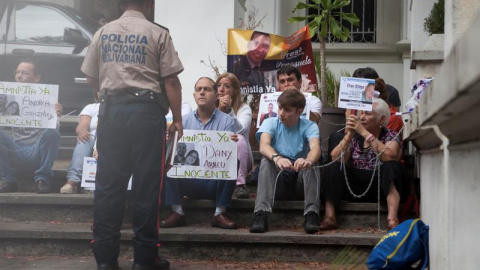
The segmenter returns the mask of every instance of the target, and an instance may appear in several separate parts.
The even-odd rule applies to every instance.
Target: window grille
[[[350,5],[343,7],[341,10],[346,13],[355,13],[360,20],[358,26],[354,26],[347,21],[340,19],[341,24],[349,29],[350,33],[350,38],[345,42],[340,41],[342,40],[336,40],[333,35],[329,33],[326,40],[327,43],[333,43],[331,42],[341,43],[376,43],[376,22],[377,24],[376,15],[376,0],[352,0]],[[314,14],[320,11],[313,9],[309,9],[308,11],[309,15]],[[318,37],[316,34],[312,39],[313,42],[318,42]],[[310,4],[315,4],[315,3],[309,0]]]

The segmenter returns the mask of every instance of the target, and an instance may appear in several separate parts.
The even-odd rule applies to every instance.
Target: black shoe
[[[304,228],[305,232],[309,234],[313,234],[319,231],[319,218],[318,214],[313,211],[309,211],[305,216]]]
[[[49,184],[47,181],[43,180],[38,180],[36,181],[37,187],[37,193],[46,194],[44,193],[49,193],[50,189]]]
[[[170,265],[169,261],[163,259],[159,259],[153,266],[147,266],[141,265],[137,263],[134,263],[132,267],[132,270],[165,270],[170,268]]]
[[[117,261],[113,263],[98,263],[97,265],[97,269],[100,270],[113,270],[118,269],[119,265],[118,267],[118,261]]]
[[[17,184],[16,182],[8,181],[4,181],[0,186],[0,193],[4,193],[15,192],[17,191]]]
[[[253,221],[250,227],[250,232],[253,233],[263,233],[267,231],[268,231],[268,218],[267,214],[269,214],[265,211],[261,210],[255,213],[255,216]]]

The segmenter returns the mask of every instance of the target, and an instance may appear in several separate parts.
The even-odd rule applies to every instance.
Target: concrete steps
[[[276,201],[273,212],[269,217],[270,232],[262,234],[251,234],[248,229],[253,217],[256,186],[247,186],[252,194],[251,199],[233,199],[232,207],[228,209],[228,216],[239,224],[238,230],[225,230],[211,227],[210,223],[215,206],[213,201],[184,199],[182,203],[187,217],[187,226],[182,228],[160,229],[161,249],[162,256],[175,260],[198,259],[228,261],[267,261],[290,262],[329,262],[337,261],[347,255],[350,264],[364,264],[369,253],[385,232],[377,230],[377,205],[373,203],[342,203],[337,218],[341,228],[308,236],[303,230],[303,201]],[[93,195],[81,189],[80,194],[65,195],[57,193],[66,180],[66,173],[76,142],[76,137],[73,133],[76,123],[71,119],[62,125],[61,149],[53,167],[55,176],[51,184],[51,194],[37,194],[31,175],[25,173],[18,178],[19,192],[0,195],[0,255],[29,256],[92,256],[89,244],[91,237]],[[133,235],[131,227],[132,207],[132,199],[126,206],[121,242],[121,256],[133,256],[131,241]],[[381,229],[386,229],[386,209],[383,205],[380,210]],[[168,207],[163,207],[160,213],[161,217],[167,216],[169,211]],[[261,157],[257,151],[254,156],[257,164]]]
[[[304,261],[310,261],[331,262],[346,246],[355,246],[356,256],[366,258],[371,249],[378,241],[382,235],[373,231],[365,231],[338,230],[334,232],[312,235],[307,235],[303,232],[292,230],[273,230],[263,234],[250,234],[246,228],[230,230],[199,226],[188,226],[188,227],[164,229],[160,230],[161,247],[162,256],[174,259],[205,259],[214,258],[220,260],[239,260],[260,261],[271,260],[297,262]],[[15,254],[33,256],[52,256],[63,255],[88,256],[92,254],[89,245],[91,237],[90,224],[82,223],[75,223],[63,224],[48,222],[14,222],[12,223],[0,223],[0,237],[2,241],[2,253],[11,255]],[[133,236],[132,229],[126,226],[122,229],[121,246],[121,256],[133,256],[130,241]]]
[[[206,200],[191,200],[185,199],[183,203],[187,218],[187,226],[181,228],[159,229],[162,243],[162,255],[174,259],[187,259],[252,260],[261,261],[270,260],[291,262],[296,261],[308,261],[331,262],[346,248],[355,250],[355,254],[363,261],[384,233],[376,229],[376,204],[359,204],[343,203],[338,217],[343,229],[308,235],[302,229],[303,219],[302,214],[303,202],[296,201],[288,202],[277,202],[273,214],[269,217],[270,231],[263,234],[251,234],[248,230],[252,219],[254,199],[240,200],[234,199],[232,207],[228,211],[229,216],[239,224],[239,230],[225,230],[211,227],[210,222],[214,208],[213,202]],[[53,256],[62,255],[68,256],[72,255],[85,256],[91,255],[89,244],[91,233],[93,197],[87,194],[64,195],[59,194],[11,193],[0,195],[0,240],[2,244],[1,255]],[[133,236],[131,228],[131,208],[127,204],[125,220],[122,231],[122,256],[133,256],[130,240]],[[163,208],[160,215],[166,215],[170,210]],[[382,209],[382,221],[386,218]]]

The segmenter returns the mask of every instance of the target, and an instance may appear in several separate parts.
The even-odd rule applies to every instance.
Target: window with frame
[[[72,46],[73,45],[63,41],[64,29],[69,28],[76,29],[76,26],[64,16],[55,10],[44,6],[16,4],[14,9],[15,23],[15,30],[14,41],[22,43],[43,44],[51,44]]]
[[[327,43],[372,43],[376,43],[376,0],[351,0],[350,5],[343,7],[340,11],[347,13],[355,13],[359,19],[359,26],[354,26],[345,20],[340,20],[341,24],[349,29],[350,33],[350,38],[345,42],[340,41],[342,40],[336,40],[332,34],[329,34],[326,40]],[[308,15],[315,14],[320,11],[314,9],[308,9]],[[312,42],[318,42],[318,37],[316,35],[312,37]],[[315,3],[309,0],[309,4],[315,4]]]

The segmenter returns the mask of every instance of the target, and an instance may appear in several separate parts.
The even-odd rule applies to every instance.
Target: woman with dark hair
[[[234,118],[236,133],[238,135],[237,150],[237,156],[239,163],[236,186],[234,193],[235,198],[250,198],[250,193],[246,187],[246,177],[253,167],[253,156],[249,140],[249,136],[252,119],[252,110],[246,103],[242,101],[242,96],[240,90],[240,82],[234,74],[230,73],[224,73],[217,77],[216,82],[218,86],[218,94],[217,109],[223,112]]]
[[[403,126],[403,122],[401,117],[395,115],[398,110],[398,107],[391,105],[391,97],[387,85],[383,79],[379,77],[378,73],[372,68],[368,67],[364,68],[360,68],[354,71],[352,76],[358,78],[375,79],[375,90],[379,93],[377,97],[385,101],[389,105],[390,113],[390,117],[386,128],[399,132]],[[398,96],[398,91],[396,92],[397,96]]]
[[[185,165],[195,166],[199,166],[199,155],[197,151],[196,150],[192,150],[188,152],[185,158]]]
[[[20,110],[18,102],[14,101],[12,101],[7,105],[6,110],[6,115],[17,115],[21,114],[19,112]]]

